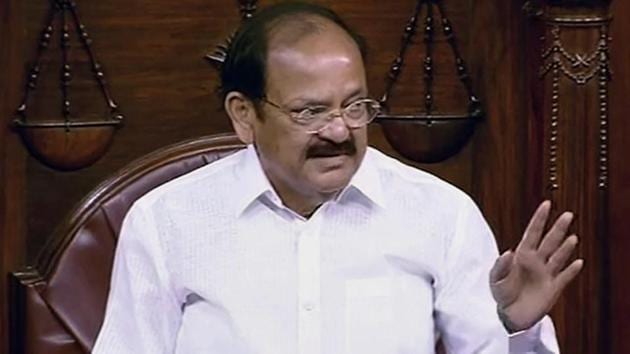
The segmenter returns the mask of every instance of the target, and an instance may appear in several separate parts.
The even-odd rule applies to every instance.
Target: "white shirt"
[[[493,235],[475,204],[463,192],[433,176],[403,164],[370,148],[349,185],[335,199],[325,203],[307,220],[285,207],[265,176],[252,146],[157,188],[137,201],[127,215],[118,241],[105,320],[92,353],[130,354],[193,353],[242,354],[431,354],[439,337],[450,353],[508,353],[508,336],[499,320],[488,282],[488,273],[498,254]],[[554,329],[544,322],[510,339],[510,353],[557,353]]]

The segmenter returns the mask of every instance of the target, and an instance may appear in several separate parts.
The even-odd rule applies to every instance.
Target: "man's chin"
[[[317,165],[316,167],[319,171],[324,172],[330,172],[336,170],[343,170],[349,168],[353,163],[353,156],[345,155],[336,155],[332,156],[322,156],[314,157],[310,158],[311,162]]]
[[[345,167],[334,169],[329,169],[325,171],[319,173],[315,181],[314,181],[318,191],[323,194],[335,194],[341,191],[347,186],[351,179],[354,173],[354,169],[349,166],[343,166]]]

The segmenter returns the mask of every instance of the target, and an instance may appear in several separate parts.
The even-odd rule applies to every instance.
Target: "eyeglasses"
[[[381,106],[378,101],[368,98],[359,99],[338,110],[333,110],[326,106],[310,106],[298,111],[291,111],[263,97],[262,101],[274,107],[287,115],[297,124],[304,127],[307,133],[312,134],[318,134],[327,129],[329,125],[338,114],[349,129],[355,129],[360,128],[370,123],[380,112]]]

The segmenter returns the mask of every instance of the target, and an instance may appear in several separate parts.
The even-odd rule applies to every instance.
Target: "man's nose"
[[[350,130],[346,123],[341,114],[336,114],[322,131],[320,131],[320,136],[328,139],[332,141],[340,143],[345,141],[349,138]]]

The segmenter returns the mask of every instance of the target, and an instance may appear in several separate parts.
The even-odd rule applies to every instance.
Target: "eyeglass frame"
[[[331,109],[327,107],[326,112],[321,112],[326,114],[326,124],[316,130],[306,130],[306,134],[319,134],[328,128],[335,117],[340,116],[348,129],[357,129],[366,126],[373,121],[380,112],[382,107],[379,101],[368,97],[364,97],[356,100],[342,107],[335,109]],[[355,104],[360,103],[361,102],[371,104],[372,108],[375,108],[375,113],[359,126],[348,124],[347,112],[346,109]],[[263,96],[259,100],[270,105],[291,118],[292,122],[302,127],[306,127],[306,124],[300,122],[299,115],[314,107],[325,107],[324,105],[318,106],[305,107],[298,112],[290,110],[268,99],[267,97]]]

